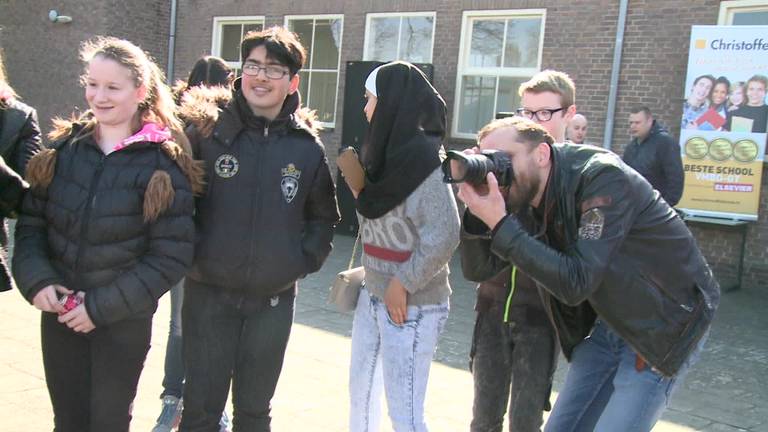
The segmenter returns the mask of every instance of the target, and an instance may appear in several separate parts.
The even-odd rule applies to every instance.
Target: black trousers
[[[77,333],[57,321],[57,314],[43,313],[41,326],[43,358],[46,381],[53,407],[55,432],[119,432],[128,431],[131,418],[132,404],[136,394],[139,379],[150,344],[152,317],[122,321],[108,326],[98,327],[88,334]]]
[[[270,403],[275,391],[280,374],[293,320],[295,296],[291,289],[275,297],[244,297],[239,294],[222,292],[216,288],[186,279],[182,312],[183,349],[186,377],[184,392],[184,407],[180,429],[184,432],[219,432],[218,424],[232,384],[233,404],[233,432],[253,432],[270,431]]]
[[[539,431],[543,421],[542,412],[549,407],[549,399],[557,352],[554,330],[540,319],[530,319],[527,314],[537,312],[524,308],[512,309],[509,322],[503,322],[504,303],[497,303],[484,312],[478,312],[474,333],[470,367],[473,373],[474,389],[473,417],[470,428],[471,432],[502,432],[505,413],[509,404],[509,432],[526,432]]]

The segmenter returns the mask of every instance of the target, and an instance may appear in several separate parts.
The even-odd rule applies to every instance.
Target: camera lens
[[[442,164],[442,168],[445,183],[455,183],[466,182],[475,185],[485,184],[488,172],[493,172],[499,182],[500,187],[510,185],[513,179],[513,175],[510,157],[504,152],[493,150],[486,150],[481,153],[468,155],[457,151],[448,151],[446,160]]]

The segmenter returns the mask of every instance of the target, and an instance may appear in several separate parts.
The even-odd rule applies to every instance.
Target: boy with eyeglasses
[[[186,280],[182,319],[186,376],[181,431],[218,431],[218,421],[233,383],[234,431],[270,431],[270,405],[281,370],[293,319],[297,280],[319,269],[330,252],[333,229],[339,218],[334,186],[324,150],[310,112],[300,106],[298,71],[305,61],[305,51],[295,34],[279,26],[260,32],[247,34],[241,45],[243,75],[235,82],[234,91],[201,88],[190,91],[182,108],[182,115],[191,122],[188,132],[196,158],[204,162],[207,173],[207,192],[198,199],[196,218],[198,234],[194,264]]]
[[[549,398],[558,353],[554,330],[549,321],[534,281],[522,271],[511,265],[477,267],[465,252],[490,235],[489,228],[469,212],[465,212],[461,244],[463,273],[468,279],[478,282],[476,306],[477,316],[470,357],[470,366],[473,374],[475,391],[471,432],[498,432],[502,430],[505,413],[508,409],[509,431],[528,431],[539,430],[543,421],[542,412],[550,409]],[[540,124],[559,142],[564,142],[566,127],[577,110],[574,104],[575,90],[573,82],[565,73],[545,69],[518,87],[522,105],[516,113]],[[516,212],[525,224],[531,221],[526,208]]]

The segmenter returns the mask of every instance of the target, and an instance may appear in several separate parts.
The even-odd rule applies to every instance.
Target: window
[[[385,13],[367,14],[367,18],[364,51],[364,60],[373,60],[385,62],[395,60],[403,60],[415,63],[431,63],[434,37],[435,12],[424,12],[411,14]]]
[[[264,17],[251,17],[214,17],[214,27],[211,54],[223,58],[233,70],[238,77],[240,74],[240,69],[242,62],[240,50],[240,45],[244,35],[251,31],[259,31],[263,30],[264,24]]]
[[[286,26],[298,35],[307,52],[307,60],[304,67],[299,73],[301,78],[300,85],[300,91],[304,105],[312,109],[316,110],[319,122],[325,127],[335,127],[335,121],[342,35],[343,19],[342,15],[320,15],[316,16],[286,16]]]
[[[544,31],[545,9],[498,11],[464,11],[457,77],[457,83],[452,135],[461,138],[474,139],[477,131],[495,117],[496,112],[513,110],[519,107],[518,86],[539,71]]]
[[[720,13],[718,23],[721,25],[768,25],[768,1],[764,0],[734,0],[732,1],[722,1],[720,5]]]

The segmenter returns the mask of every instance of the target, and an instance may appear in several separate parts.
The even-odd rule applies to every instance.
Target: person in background
[[[680,147],[677,141],[670,135],[665,126],[655,119],[648,107],[640,106],[632,109],[629,118],[629,128],[632,139],[626,148],[622,158],[626,164],[633,168],[649,182],[661,195],[670,206],[675,206],[679,201],[682,195],[684,186],[684,175]]]
[[[2,50],[0,50],[0,292],[12,290],[15,286],[8,260],[7,251],[9,240],[6,218],[16,217],[20,205],[28,185],[23,179],[28,161],[38,152],[42,149],[40,130],[35,109],[19,101],[19,97],[7,81]]]
[[[566,139],[567,139],[576,144],[585,144],[585,138],[586,138],[588,122],[585,116],[577,112],[570,121],[566,133]]]
[[[184,367],[182,353],[182,332],[181,313],[183,301],[183,280],[173,286],[170,291],[171,301],[171,315],[168,339],[166,347],[164,367],[163,390],[160,396],[162,403],[162,409],[152,432],[169,432],[179,426],[183,407],[183,399]],[[186,81],[178,81],[174,87],[175,99],[177,104],[181,103],[184,96],[190,89],[201,86],[213,87],[218,86],[229,88],[234,78],[232,70],[221,58],[213,56],[204,56],[196,61]],[[220,432],[226,432],[230,430],[229,419],[224,410],[219,423]]]
[[[192,261],[195,232],[193,218],[194,196],[203,190],[202,170],[181,147],[188,147],[170,91],[159,68],[142,49],[125,40],[101,37],[84,43],[79,54],[86,65],[82,81],[89,110],[71,121],[55,119],[51,147],[35,155],[26,166],[30,185],[16,229],[13,271],[22,295],[42,312],[41,337],[45,375],[54,413],[54,429],[58,432],[128,432],[136,389],[150,344],[152,321],[159,297],[183,277]]]
[[[457,206],[450,186],[442,181],[439,156],[446,131],[446,103],[418,68],[407,62],[392,62],[374,69],[365,81],[366,104],[364,110],[369,126],[361,151],[362,163],[367,172],[363,190],[353,190],[360,224],[365,284],[359,295],[353,321],[349,384],[351,432],[378,432],[381,413],[380,399],[383,388],[393,429],[397,432],[425,432],[424,406],[430,367],[437,343],[449,313],[450,284],[448,262],[459,241],[459,223]]]

